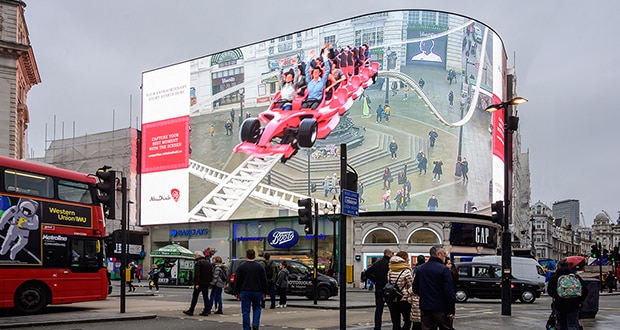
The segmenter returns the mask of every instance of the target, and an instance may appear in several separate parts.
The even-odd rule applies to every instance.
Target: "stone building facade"
[[[11,0],[0,0],[0,155],[15,158],[22,159],[27,156],[27,149],[26,132],[30,118],[27,102],[27,92],[35,85],[41,82],[32,47],[30,43],[28,30],[24,14],[26,5],[23,1]]]

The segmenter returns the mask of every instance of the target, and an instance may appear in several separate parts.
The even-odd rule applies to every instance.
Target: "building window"
[[[378,229],[373,231],[367,235],[364,241],[364,244],[378,244],[397,243],[397,240],[393,233],[387,230],[383,229]]]
[[[335,35],[329,35],[331,36],[326,36],[324,39],[324,43],[328,43],[326,44],[332,43],[335,47],[336,45],[336,39]]]
[[[414,232],[410,237],[408,241],[408,243],[413,244],[437,244],[441,243],[439,239],[436,234],[432,231],[427,229],[422,229]]]
[[[358,47],[363,44],[367,44],[372,47],[378,44],[383,44],[383,27],[378,27],[376,28],[369,28],[355,31],[355,46]]]

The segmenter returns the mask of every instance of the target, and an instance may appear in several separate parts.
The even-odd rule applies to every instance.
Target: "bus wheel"
[[[15,308],[20,314],[35,314],[40,312],[47,306],[49,299],[48,291],[41,285],[36,283],[27,283],[23,285],[16,291],[14,300]]]

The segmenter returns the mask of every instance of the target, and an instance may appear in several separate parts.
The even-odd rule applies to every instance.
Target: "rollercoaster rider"
[[[318,58],[313,61],[313,58],[315,54],[315,50],[310,50],[310,60],[306,65],[306,78],[308,95],[306,100],[302,104],[302,108],[308,108],[315,110],[320,104],[323,98],[323,94],[330,70],[330,64],[327,56],[328,48],[323,48],[321,56],[323,58]],[[319,63],[323,62],[325,71],[323,71]]]

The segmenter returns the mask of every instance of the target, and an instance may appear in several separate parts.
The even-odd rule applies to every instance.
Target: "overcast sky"
[[[135,125],[140,109],[141,72],[297,31],[371,12],[393,9],[435,9],[469,16],[493,28],[504,41],[510,67],[516,65],[519,95],[531,101],[519,107],[522,150],[530,152],[532,203],[540,200],[550,206],[555,200],[578,199],[587,224],[603,209],[616,221],[620,207],[620,113],[615,98],[618,94],[620,41],[615,32],[620,3],[613,1],[597,1],[593,6],[577,0],[549,1],[532,0],[510,1],[419,1],[409,0],[373,1],[297,1],[281,0],[247,1],[232,0],[226,1],[113,0],[99,1],[67,0],[45,1],[26,0],[26,19],[42,83],[32,88],[28,96],[30,119],[28,135],[30,155],[43,156],[46,140],[54,139],[54,115],[56,119],[55,138],[60,139],[64,122],[64,137],[72,137],[74,122],[76,137]]]

